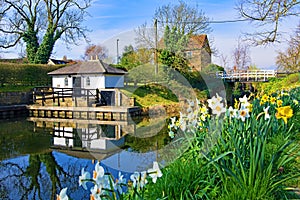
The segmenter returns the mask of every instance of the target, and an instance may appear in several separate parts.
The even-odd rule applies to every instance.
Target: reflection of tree
[[[41,188],[40,186],[46,184],[40,184],[40,182],[44,180],[43,177],[39,177],[41,176],[41,170],[42,164],[44,164],[46,168],[48,175],[50,175],[50,179],[52,184],[51,200],[55,198],[56,191],[56,187],[57,185],[60,189],[62,187],[61,186],[58,175],[59,174],[61,173],[65,175],[68,173],[64,171],[62,167],[58,165],[52,153],[53,152],[48,152],[44,154],[41,154],[31,155],[29,159],[29,165],[27,169],[26,170],[25,174],[27,177],[31,177],[31,182],[29,188],[29,190],[33,191],[36,190],[38,194],[39,199],[41,199],[40,193],[42,189]]]
[[[70,181],[72,178],[72,184],[70,185],[75,185],[77,190],[77,173],[81,173],[77,166],[73,165],[64,166],[58,162],[53,152],[48,152],[43,154],[36,154],[30,155],[28,159],[28,164],[24,159],[24,163],[14,163],[14,161],[4,162],[0,162],[0,171],[2,172],[0,176],[0,199],[12,199],[10,198],[19,199],[55,199],[55,195],[63,188],[61,187],[66,187],[64,182],[65,180]]]

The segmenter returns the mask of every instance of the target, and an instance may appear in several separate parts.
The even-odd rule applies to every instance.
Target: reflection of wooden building
[[[78,150],[82,151],[99,152],[107,152],[119,149],[125,145],[125,134],[133,134],[135,131],[135,123],[127,124],[123,123],[117,124],[119,123],[114,122],[110,124],[105,121],[101,125],[101,121],[98,121],[98,124],[92,124],[88,121],[84,124],[82,120],[78,122],[82,124],[56,121],[48,119],[31,118],[27,119],[34,122],[36,127],[44,128],[48,127],[51,133],[52,137],[52,146],[53,148]]]

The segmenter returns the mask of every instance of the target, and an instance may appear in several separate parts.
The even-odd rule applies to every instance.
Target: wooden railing
[[[268,81],[269,77],[270,78],[276,77],[277,73],[275,70],[246,70],[242,71],[228,71],[226,72],[220,71],[216,73],[216,77],[219,78],[223,79],[227,81],[238,82],[242,82],[247,81],[245,82],[251,81],[255,82],[262,81]]]
[[[79,98],[85,98],[87,103],[89,103],[91,99],[93,103],[98,103],[100,98],[99,95],[100,97],[99,91],[95,89],[72,88],[65,88],[45,87],[35,87],[33,93],[33,103],[38,103],[36,102],[41,101],[43,107],[45,104],[46,100],[52,100],[53,103],[57,103],[58,106],[60,106],[60,102],[64,102],[66,98],[74,98],[75,103],[77,102],[76,99]]]

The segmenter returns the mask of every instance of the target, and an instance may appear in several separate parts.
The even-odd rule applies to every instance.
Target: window
[[[67,86],[68,86],[68,80],[67,76],[64,80],[64,85]]]
[[[88,76],[86,79],[86,85],[89,86],[90,86],[90,78]]]
[[[189,51],[186,53],[187,57],[188,58],[192,58],[192,51]]]

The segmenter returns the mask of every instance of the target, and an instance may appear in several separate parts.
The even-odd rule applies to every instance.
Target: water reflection
[[[158,124],[159,120],[157,119],[152,122],[145,120],[141,120],[137,123],[117,124],[119,123],[110,124],[106,122],[94,124],[40,120],[33,121],[1,122],[1,130],[0,137],[1,141],[0,182],[0,199],[54,199],[56,194],[64,187],[68,187],[68,194],[73,199],[89,199],[89,192],[78,186],[78,178],[83,167],[88,171],[92,172],[94,165],[93,160],[100,160],[102,165],[106,171],[112,173],[115,178],[120,170],[128,177],[133,171],[142,171],[151,167],[154,160],[158,159],[157,149],[161,148],[167,141],[165,132],[165,119],[160,121],[164,123],[160,128]],[[150,131],[146,137],[146,126]],[[150,122],[154,126],[149,126]],[[157,134],[153,134],[156,130]]]

